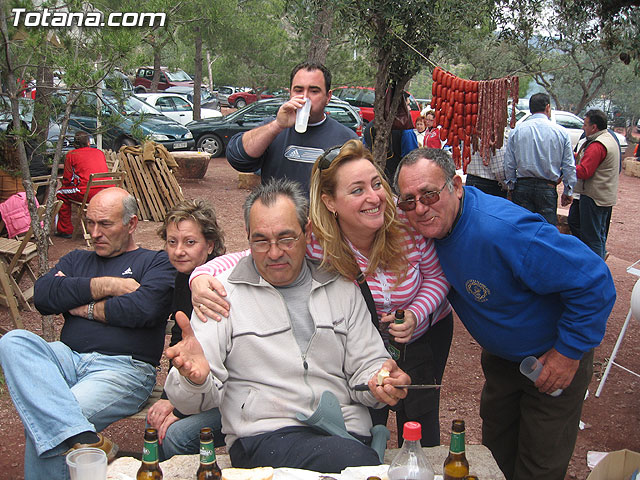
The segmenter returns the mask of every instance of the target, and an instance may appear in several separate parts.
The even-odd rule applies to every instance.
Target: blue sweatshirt
[[[572,359],[580,359],[583,353],[599,345],[604,335],[607,320],[616,299],[615,287],[608,266],[577,238],[561,233],[541,217],[507,200],[486,194],[473,187],[465,187],[463,210],[451,233],[435,243],[440,263],[451,286],[449,301],[472,336],[488,352],[511,361],[518,361],[529,355],[539,356],[553,347],[560,353]]]
[[[155,251],[140,248],[109,258],[100,257],[91,251],[75,250],[62,257],[53,269],[36,281],[34,291],[34,304],[41,314],[63,314],[65,321],[59,339],[77,353],[96,352],[107,355],[128,355],[157,367],[163,350],[166,322],[171,310],[172,294],[176,272],[164,251]],[[135,292],[107,299],[105,305],[106,324],[69,314],[69,309],[90,303],[92,299],[90,288],[90,278],[105,276],[135,279],[141,285]],[[66,276],[54,276],[59,270]]]

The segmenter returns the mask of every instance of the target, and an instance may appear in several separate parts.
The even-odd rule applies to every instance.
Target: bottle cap
[[[405,422],[403,429],[403,438],[408,441],[415,441],[421,439],[421,424],[417,422]]]
[[[465,431],[465,424],[464,420],[458,419],[452,421],[452,432],[459,433],[461,433]]]

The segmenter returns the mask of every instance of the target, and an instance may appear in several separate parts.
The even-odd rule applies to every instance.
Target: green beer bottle
[[[453,420],[452,424],[450,448],[449,454],[444,463],[443,472],[443,476],[444,480],[451,480],[464,479],[469,473],[469,464],[466,458],[465,451],[465,425],[464,420]]]
[[[218,465],[216,460],[212,429],[207,427],[200,430],[200,465],[197,471],[196,478],[198,480],[217,480],[221,479],[221,470]]]
[[[163,476],[162,472],[159,466],[158,441],[157,430],[153,428],[146,428],[144,436],[144,443],[142,459],[142,464],[137,473],[136,480],[162,480]]]
[[[396,342],[394,338],[389,332],[389,342],[388,351],[393,360],[400,362],[404,361],[405,355],[406,344]],[[394,318],[395,316],[394,323],[396,324],[400,324],[404,323],[404,310],[398,309],[395,313]]]

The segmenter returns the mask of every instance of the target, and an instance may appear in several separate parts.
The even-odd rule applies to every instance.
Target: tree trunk
[[[330,36],[333,20],[332,6],[331,2],[322,1],[316,8],[315,22],[313,28],[308,57],[308,61],[311,62],[324,64],[328,53]]]
[[[194,57],[195,67],[194,92],[193,99],[194,106],[193,115],[194,120],[201,120],[201,96],[202,74],[202,38],[200,34],[200,27],[196,26],[194,27],[195,39],[195,59]]]
[[[208,78],[208,84],[210,92],[213,92],[214,88],[213,82],[212,65],[211,55],[209,50],[207,48],[206,53],[207,60]]]
[[[34,110],[33,119],[31,127],[32,131],[35,135],[34,145],[41,145],[42,147],[35,150],[33,156],[43,156],[44,145],[46,145],[48,137],[50,112],[52,111],[51,104],[51,99],[53,91],[53,72],[49,67],[44,65],[44,59],[42,64],[37,67],[37,82],[36,95],[34,103]]]
[[[154,48],[153,53],[154,64],[153,65],[154,69],[154,73],[152,78],[151,87],[150,85],[151,92],[156,93],[158,92],[158,87],[161,71],[161,46],[157,46],[159,47]]]

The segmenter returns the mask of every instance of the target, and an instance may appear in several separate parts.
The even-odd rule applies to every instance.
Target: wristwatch
[[[87,317],[88,319],[93,321],[94,319],[94,314],[95,301],[93,301],[88,304],[88,308]]]

